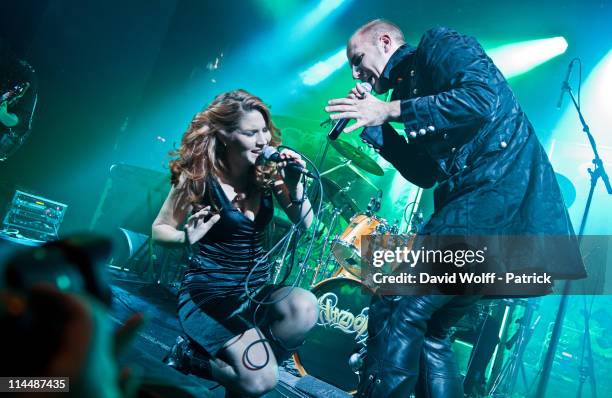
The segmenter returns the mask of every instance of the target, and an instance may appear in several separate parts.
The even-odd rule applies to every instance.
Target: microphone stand
[[[612,187],[602,161],[597,150],[596,143],[590,131],[589,127],[585,121],[580,108],[566,79],[563,85],[562,89],[566,91],[570,97],[578,114],[583,130],[586,134],[592,149],[594,156],[592,162],[595,167],[587,169],[590,175],[590,188],[584,211],[582,217],[578,238],[579,245],[581,243],[585,228],[595,188],[600,178],[601,178],[609,195],[612,195]],[[565,282],[559,306],[543,365],[542,372],[535,397],[540,398],[545,396],[547,386],[549,379],[554,357],[559,341],[564,319],[566,313],[569,294],[571,290],[571,280]],[[582,356],[587,350],[587,366],[582,366],[584,358],[581,361],[581,365],[579,383],[577,394],[578,398],[582,396],[583,385],[587,377],[590,377],[591,387],[591,393],[593,398],[597,397],[595,376],[594,375],[592,352],[590,344],[589,314],[585,311],[585,323]]]

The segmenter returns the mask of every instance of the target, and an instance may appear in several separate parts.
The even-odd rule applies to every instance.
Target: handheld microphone
[[[564,81],[562,82],[561,91],[556,105],[557,109],[560,109],[562,105],[563,99],[567,90],[569,86],[568,82],[572,69],[574,61],[573,59],[569,64],[568,67]]]
[[[382,199],[382,190],[378,190],[375,197],[371,197],[369,202],[367,206],[367,212],[370,213],[375,213],[379,211],[381,207]]]
[[[316,176],[296,162],[292,162],[291,159],[282,159],[281,155],[275,147],[265,146],[260,156],[262,157],[264,161],[269,162],[281,163],[282,162],[287,161],[287,167],[297,172],[305,175],[316,180]]]
[[[336,140],[340,134],[344,129],[350,120],[351,119],[339,119],[328,134],[328,138],[331,140]],[[372,85],[368,82],[359,83],[366,92],[370,92],[372,89]]]

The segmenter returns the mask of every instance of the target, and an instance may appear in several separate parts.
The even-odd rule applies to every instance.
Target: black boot
[[[369,311],[367,353],[360,374],[360,379],[356,398],[398,398],[409,397],[413,391],[418,375],[418,366],[421,347],[423,329],[414,318],[419,318],[412,313],[417,310],[408,305],[409,301],[405,298],[383,297],[375,296],[372,300]]]
[[[184,352],[186,347],[186,340],[182,336],[178,336],[175,343],[170,350],[163,359],[163,362],[174,369],[183,373],[188,373],[187,369],[188,367]]]
[[[190,373],[203,378],[212,379],[212,374],[209,359],[201,353],[196,351],[189,341],[181,336],[178,336],[176,341],[170,351],[163,360],[167,365],[185,374],[189,374]]]

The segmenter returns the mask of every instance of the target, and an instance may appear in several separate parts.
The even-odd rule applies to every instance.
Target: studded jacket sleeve
[[[400,99],[401,114],[400,120],[405,124],[407,131],[416,131],[433,125],[436,131],[441,131],[473,125],[476,126],[487,121],[493,113],[496,107],[497,97],[496,92],[490,81],[492,77],[498,76],[494,65],[486,55],[480,45],[473,39],[448,28],[435,28],[428,31],[423,37],[417,51],[418,66],[427,76],[434,94],[421,96],[409,99]]]
[[[416,145],[409,145],[404,137],[399,134],[388,122],[380,126],[365,127],[360,136],[362,140],[375,148],[378,153],[395,167],[404,178],[414,184],[423,188],[430,188],[435,184],[437,176],[436,171],[437,167],[435,163],[422,148]]]

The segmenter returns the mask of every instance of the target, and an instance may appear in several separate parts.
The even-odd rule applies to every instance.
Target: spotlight
[[[565,52],[568,46],[567,41],[562,37],[551,38],[527,41],[509,44],[486,51],[490,57],[495,63],[507,79],[520,75],[553,58]]]
[[[305,85],[311,86],[316,85],[327,78],[336,71],[340,69],[347,61],[344,47],[335,52],[335,54],[323,61],[318,62],[306,70],[300,73],[300,77]]]

